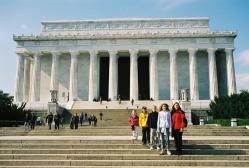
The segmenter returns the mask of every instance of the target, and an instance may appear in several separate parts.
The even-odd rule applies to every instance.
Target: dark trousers
[[[143,144],[147,144],[148,143],[149,145],[150,141],[150,128],[148,127],[143,127],[142,130],[142,142]]]
[[[176,151],[177,154],[182,154],[182,138],[183,132],[180,132],[180,129],[175,129],[174,131],[173,129],[173,134],[175,143]]]
[[[75,129],[78,129],[78,123],[75,123]]]
[[[48,122],[49,130],[51,130],[51,128],[52,122]]]
[[[59,121],[57,122],[55,122],[55,129],[58,129],[59,131]]]

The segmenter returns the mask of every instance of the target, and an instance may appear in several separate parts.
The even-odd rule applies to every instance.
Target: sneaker
[[[171,155],[171,154],[170,150],[167,150],[167,155]]]
[[[160,147],[157,147],[157,151],[161,150],[160,149]]]
[[[150,149],[151,150],[155,149],[151,146]]]
[[[163,149],[160,153],[160,155],[164,155],[165,154]]]

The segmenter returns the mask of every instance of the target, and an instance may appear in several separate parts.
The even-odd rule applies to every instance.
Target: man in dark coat
[[[51,130],[51,126],[53,121],[53,115],[51,111],[48,116],[47,114],[46,120],[47,124],[48,122],[49,130]]]
[[[59,131],[60,118],[60,116],[57,112],[54,116],[55,129],[58,129]]]
[[[33,112],[31,115],[31,129],[34,130],[36,122],[37,117]]]
[[[79,119],[79,115],[78,117],[77,112],[74,117],[74,121],[75,129],[78,129]]]

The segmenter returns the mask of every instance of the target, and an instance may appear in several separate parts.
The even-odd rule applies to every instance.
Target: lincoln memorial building
[[[35,106],[45,106],[51,99],[51,92],[56,90],[56,98],[59,104],[65,105],[65,107],[72,108],[74,103],[89,103],[99,99],[114,103],[119,99],[129,103],[132,99],[136,102],[149,102],[176,101],[180,99],[182,90],[185,89],[189,101],[196,105],[204,103],[208,104],[215,96],[230,95],[236,92],[236,86],[233,54],[234,48],[234,40],[237,35],[235,31],[210,31],[209,24],[209,18],[203,17],[197,18],[139,18],[92,20],[48,21],[42,22],[42,32],[38,35],[14,35],[14,40],[17,44],[16,53],[18,57],[15,90],[15,102],[27,102]]]

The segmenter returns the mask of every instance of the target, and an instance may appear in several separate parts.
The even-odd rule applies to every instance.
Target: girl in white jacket
[[[171,115],[171,111],[170,113],[169,106],[165,103],[160,106],[160,111],[158,115],[157,127],[157,131],[160,133],[161,145],[161,151],[160,155],[164,155],[165,153],[165,151],[167,151],[167,155],[171,155],[171,153],[169,149],[169,143],[170,145],[169,137],[172,130]]]

